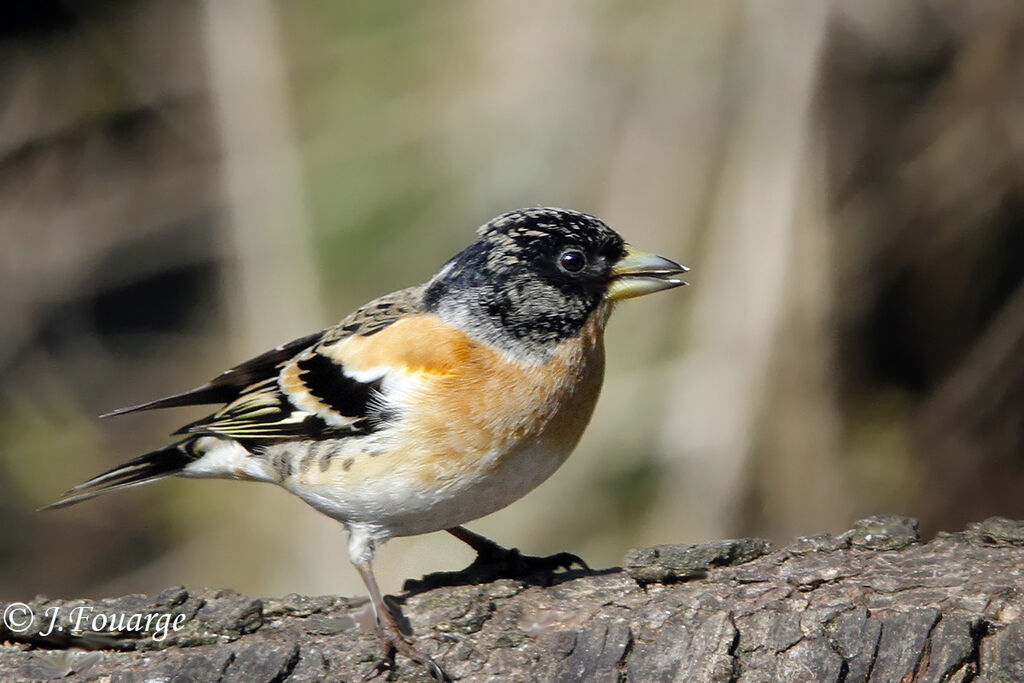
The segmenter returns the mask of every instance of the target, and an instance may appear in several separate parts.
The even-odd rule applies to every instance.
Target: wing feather
[[[213,415],[187,426],[184,430],[194,434],[210,434],[257,443],[287,440],[346,436],[366,433],[376,424],[374,399],[378,400],[379,383],[363,383],[346,376],[343,367],[320,355],[314,347],[284,366],[278,378],[272,378],[251,389]],[[322,404],[312,391],[318,391],[335,402]],[[283,382],[280,378],[291,378],[290,382]]]
[[[383,377],[379,374],[372,376],[352,372],[331,353],[340,344],[354,337],[371,337],[401,319],[419,312],[422,286],[393,293],[369,303],[324,333],[303,338],[233,369],[237,377],[245,373],[250,381],[246,386],[217,394],[227,405],[214,414],[183,427],[181,433],[216,435],[236,439],[251,446],[286,440],[335,437],[369,433],[389,417],[382,392]],[[182,396],[190,396],[217,388],[218,379]],[[165,403],[178,397],[170,397],[144,406],[154,408],[183,403]]]
[[[297,339],[279,346],[222,373],[208,383],[184,392],[152,401],[111,411],[100,417],[105,418],[140,411],[181,406],[232,402],[254,384],[276,375],[281,365],[295,356],[295,354],[311,346],[324,337],[327,332],[318,332]]]

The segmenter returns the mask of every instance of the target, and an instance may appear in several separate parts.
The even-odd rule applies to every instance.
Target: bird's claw
[[[395,670],[395,654],[401,654],[426,669],[437,683],[452,683],[452,679],[445,670],[430,657],[420,651],[400,633],[396,624],[382,624],[379,629],[378,635],[381,645],[381,654],[377,659],[364,673],[362,680],[369,681],[376,678],[382,674]]]

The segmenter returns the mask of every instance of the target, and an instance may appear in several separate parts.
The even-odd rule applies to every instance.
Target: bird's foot
[[[439,683],[451,683],[452,679],[443,668],[429,656],[419,650],[402,634],[396,621],[385,618],[378,626],[378,637],[380,641],[381,650],[379,658],[370,666],[363,676],[364,681],[371,680],[382,674],[395,670],[395,654],[400,654],[426,669],[433,679]]]
[[[562,552],[546,556],[523,555],[517,548],[506,548],[488,540],[488,544],[478,549],[478,554],[473,563],[463,571],[473,572],[492,576],[491,580],[503,578],[526,578],[540,574],[549,574],[559,570],[569,570],[576,566],[589,571],[589,567],[583,559],[572,553]]]
[[[402,589],[411,592],[419,592],[439,587],[486,583],[501,579],[516,579],[542,581],[558,570],[571,570],[575,565],[586,571],[590,569],[583,559],[572,553],[562,552],[545,557],[525,555],[515,548],[506,548],[483,537],[476,537],[471,544],[477,552],[477,556],[471,564],[462,570],[449,572],[437,572],[426,575],[420,579],[407,579]]]

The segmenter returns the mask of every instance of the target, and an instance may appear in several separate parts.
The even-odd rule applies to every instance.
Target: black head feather
[[[449,261],[427,287],[424,300],[427,307],[468,332],[513,352],[542,353],[561,340],[578,335],[590,315],[602,304],[611,269],[624,254],[625,244],[618,234],[598,219],[586,214],[562,209],[538,208],[508,212],[480,227],[476,241]]]

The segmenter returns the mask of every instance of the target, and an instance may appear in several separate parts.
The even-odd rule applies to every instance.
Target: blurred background
[[[473,228],[504,210],[534,205],[565,206],[597,214],[636,244],[691,265],[691,287],[623,305],[610,324],[608,377],[592,426],[569,463],[538,491],[471,528],[534,554],[571,550],[598,567],[618,564],[628,547],[758,534],[783,542],[796,535],[841,531],[861,515],[896,512],[919,517],[927,534],[992,515],[1024,518],[1024,4],[1010,0],[657,1],[335,2],[328,0],[38,0],[11,5],[0,18],[0,598],[100,596],[176,585],[228,587],[256,595],[362,593],[340,526],[270,485],[171,480],[44,515],[34,511],[75,483],[167,441],[165,435],[203,410],[177,409],[99,422],[98,413],[190,388],[266,348],[325,327],[378,294],[423,281],[473,237]],[[390,542],[378,556],[383,589],[397,592],[404,577],[466,565],[472,554],[444,533]]]

